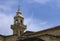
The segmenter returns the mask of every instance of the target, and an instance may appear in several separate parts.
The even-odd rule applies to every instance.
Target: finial
[[[21,15],[22,14],[20,10],[20,5],[18,5],[18,8],[17,15]]]
[[[20,12],[20,5],[18,5],[18,12]]]

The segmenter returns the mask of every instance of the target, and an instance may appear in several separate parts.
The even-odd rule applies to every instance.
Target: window
[[[22,19],[21,22],[22,24]]]
[[[16,20],[16,23],[18,23],[18,20]]]

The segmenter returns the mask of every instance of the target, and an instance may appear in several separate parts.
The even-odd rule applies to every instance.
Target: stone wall
[[[0,41],[4,41],[5,40],[3,36],[0,36]]]
[[[43,35],[48,34],[53,35],[60,36],[60,28],[55,28],[57,29],[50,29],[42,31],[41,31],[34,33],[30,34],[29,37],[34,37]]]
[[[17,41],[17,36],[9,36],[7,37],[6,37],[5,41]]]
[[[39,38],[46,41],[60,41],[60,36],[48,35],[47,33],[46,35],[38,36],[38,38]]]

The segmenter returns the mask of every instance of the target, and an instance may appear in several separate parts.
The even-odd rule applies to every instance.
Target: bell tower
[[[16,13],[16,16],[14,16],[14,23],[15,24],[11,25],[11,29],[13,30],[13,35],[16,35],[21,36],[24,32],[25,28],[26,30],[26,25],[24,25],[24,16],[23,18],[22,14],[20,10],[20,6],[19,5],[18,10]]]

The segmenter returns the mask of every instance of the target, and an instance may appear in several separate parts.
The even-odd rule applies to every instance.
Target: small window
[[[16,20],[16,23],[18,23],[18,20]]]
[[[22,24],[22,19],[21,22]]]

